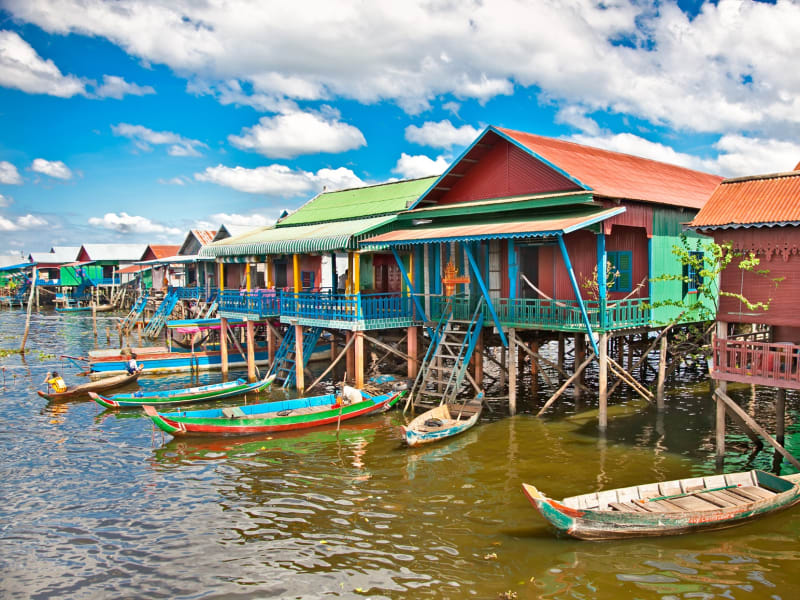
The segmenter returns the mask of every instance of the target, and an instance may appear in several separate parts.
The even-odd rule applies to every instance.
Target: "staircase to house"
[[[276,374],[276,381],[282,382],[282,388],[293,387],[296,382],[296,372],[295,368],[296,362],[295,328],[290,326],[284,336],[281,344],[276,353],[270,372]],[[306,366],[317,344],[322,333],[322,327],[304,328],[303,337],[303,362],[302,369]]]
[[[132,307],[131,310],[122,321],[121,326],[122,331],[127,332],[134,325],[138,318],[143,312],[149,298],[149,290],[144,290],[139,296]]]
[[[178,301],[178,294],[176,290],[170,289],[158,307],[152,318],[150,320],[144,330],[144,336],[151,339],[155,339],[163,328],[176,305]]]
[[[483,299],[481,298],[470,321],[453,319],[452,306],[448,303],[435,330],[428,349],[407,400],[406,410],[411,403],[425,409],[454,400],[459,392],[467,373],[470,361],[483,326]]]

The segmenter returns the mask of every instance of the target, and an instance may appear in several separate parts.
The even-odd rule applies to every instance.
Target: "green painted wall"
[[[142,272],[142,280],[143,286],[147,289],[152,288],[153,282],[153,278],[152,269]]]
[[[59,270],[59,274],[60,284],[64,286],[77,286],[81,284],[81,279],[77,274],[77,269],[82,269],[87,276],[91,278],[102,278],[102,265],[87,265],[82,267],[62,266]]]
[[[684,232],[690,243],[691,248],[699,240],[703,243],[713,240],[705,236],[700,235],[692,231],[684,231],[683,224],[693,219],[693,213],[681,212],[677,210],[657,208],[653,212],[653,236],[651,240],[651,276],[656,279],[661,274],[667,274],[682,275],[683,267],[678,257],[672,252],[673,247],[681,245],[680,236]],[[674,281],[650,281],[650,300],[654,303],[671,299],[679,301],[683,299],[683,285],[680,280]],[[664,306],[653,309],[652,318],[654,324],[662,324],[667,323],[679,316],[682,311],[679,307]],[[691,322],[697,319],[696,315],[690,315],[683,317],[682,322]],[[707,305],[713,304],[708,300]]]
[[[360,257],[359,284],[359,290],[371,290],[374,286],[373,262],[373,258],[371,254],[362,254]]]

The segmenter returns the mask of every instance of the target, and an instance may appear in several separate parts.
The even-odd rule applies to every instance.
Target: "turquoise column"
[[[508,348],[508,342],[497,314],[492,303],[488,290],[484,282],[477,264],[468,245],[465,247],[468,260],[473,271],[474,277],[486,301],[488,309],[495,324],[504,347]]]
[[[607,259],[605,239],[605,235],[602,230],[603,225],[601,224],[601,230],[597,237],[597,270],[598,292],[599,316],[599,326],[602,331],[605,331],[607,327],[607,282],[606,271]]]
[[[558,234],[558,242],[571,284],[575,295],[578,302],[586,329],[594,351],[596,356],[600,356],[599,350],[591,328],[587,311],[585,305],[581,296],[579,288],[563,238],[563,234]]]

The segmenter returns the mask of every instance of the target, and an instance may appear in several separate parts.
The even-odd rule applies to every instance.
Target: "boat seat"
[[[222,409],[222,414],[227,418],[239,418],[247,416],[240,407],[227,407]]]

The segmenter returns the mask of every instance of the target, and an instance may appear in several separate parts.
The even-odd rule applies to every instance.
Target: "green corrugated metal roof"
[[[435,181],[436,177],[421,178],[366,187],[324,193],[320,194],[281,221],[276,228],[280,228],[289,225],[298,225],[348,219],[353,219],[392,214],[405,210]]]
[[[200,252],[200,256],[210,256],[220,258],[224,263],[226,258],[240,257],[240,260],[267,255],[305,253],[355,249],[355,245],[361,236],[380,226],[384,225],[397,218],[391,215],[370,218],[287,227],[274,227],[264,228],[238,236],[225,239],[203,247]]]

